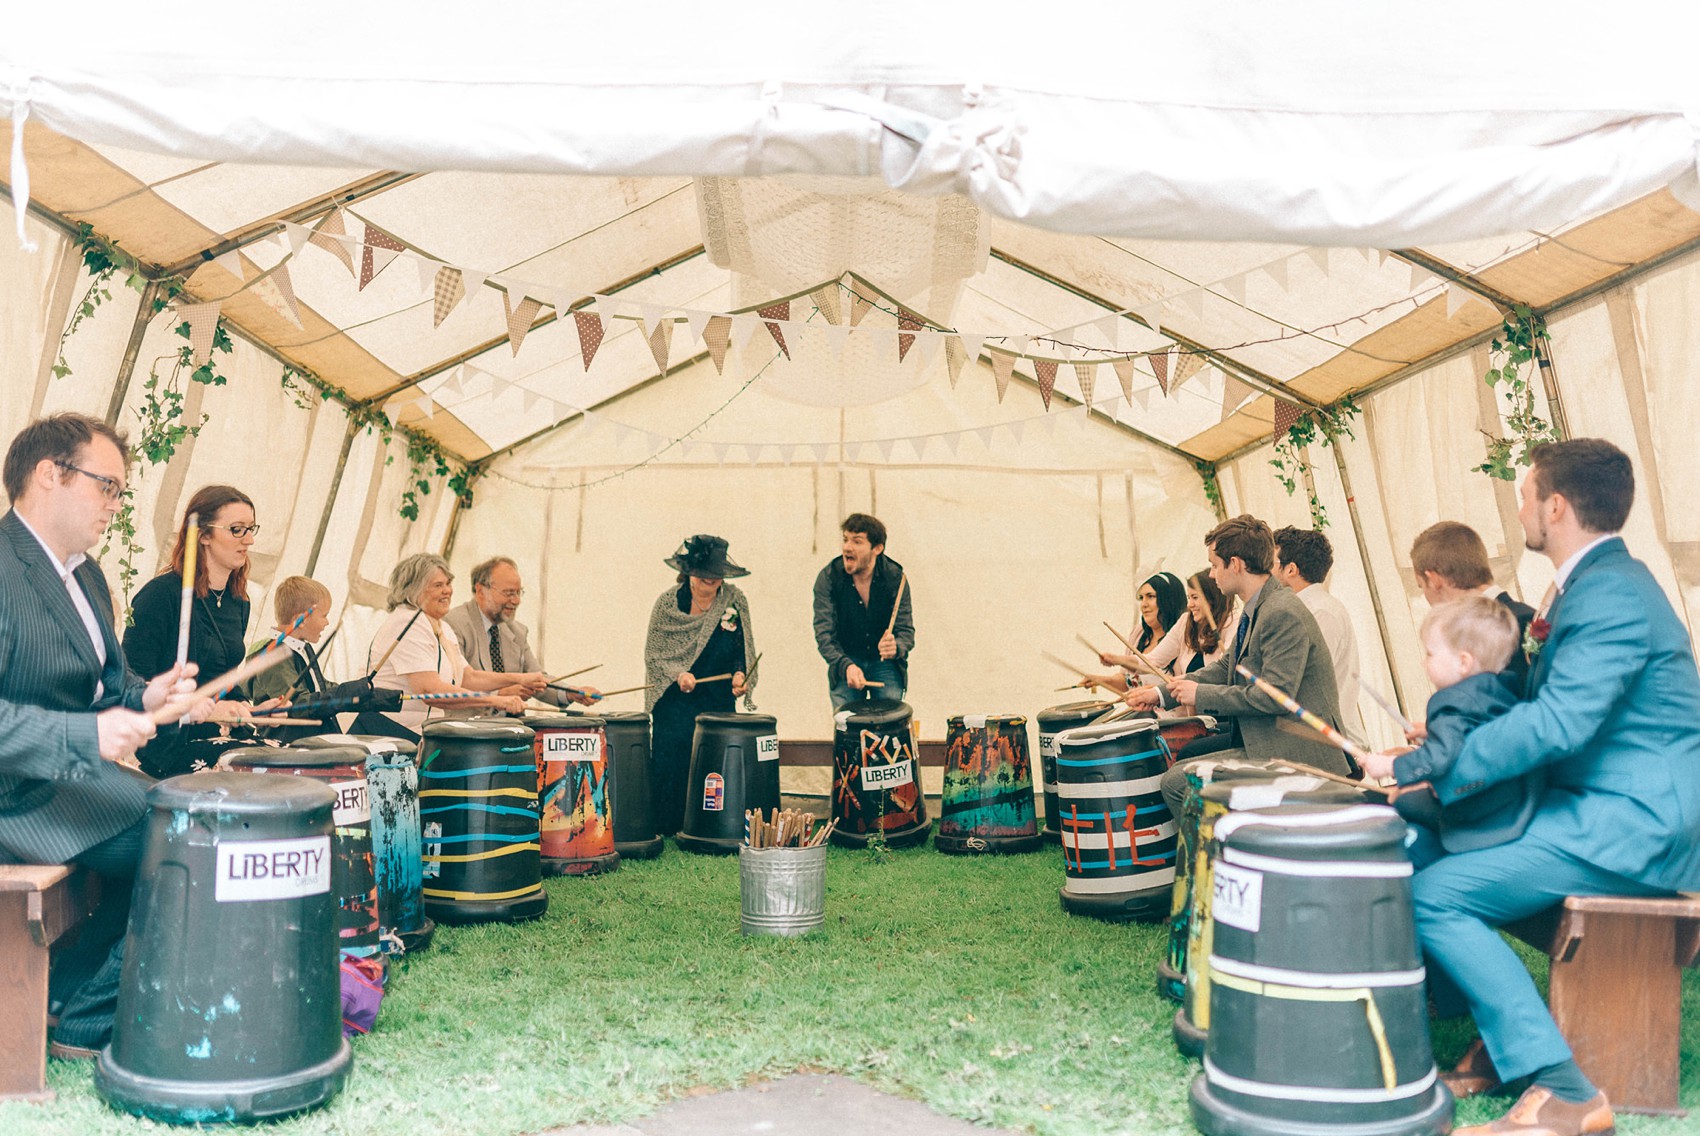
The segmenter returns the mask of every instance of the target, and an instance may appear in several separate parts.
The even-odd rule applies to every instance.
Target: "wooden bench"
[[[1573,897],[1544,912],[1505,929],[1551,957],[1548,1004],[1555,1021],[1584,1073],[1605,1091],[1615,1110],[1678,1115],[1682,970],[1694,964],[1700,949],[1700,894],[1667,898]]]
[[[45,1087],[49,959],[52,945],[87,916],[95,890],[89,873],[67,866],[0,865],[0,1100],[50,1101],[55,1095]]]

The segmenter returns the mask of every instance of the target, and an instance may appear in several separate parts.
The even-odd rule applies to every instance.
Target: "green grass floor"
[[[376,1032],[356,1041],[352,1080],[330,1107],[278,1124],[287,1133],[527,1134],[570,1123],[626,1121],[696,1087],[731,1087],[801,1069],[841,1072],[967,1120],[1043,1133],[1100,1135],[1191,1132],[1185,1099],[1197,1065],[1178,1056],[1169,1036],[1173,1005],[1155,995],[1152,973],[1167,942],[1162,928],[1069,917],[1057,905],[1063,867],[1055,848],[1029,855],[962,860],[924,848],[891,852],[883,862],[864,851],[833,850],[828,861],[827,926],[806,939],[744,938],[740,934],[737,859],[690,856],[670,846],[658,861],[631,861],[607,877],[550,881],[548,916],[530,925],[439,929],[434,947],[396,966]],[[94,1094],[87,1064],[53,1062],[49,1072],[55,1104],[0,1106],[0,1131],[10,1136],[140,1132],[162,1127],[110,1113]],[[1684,984],[1683,1100],[1700,1111],[1700,982]],[[1620,1117],[1621,1130],[1650,1136],[1700,1131],[1699,1111],[1689,1120]],[[1441,1059],[1453,1060],[1471,1037],[1467,1027],[1436,1030]],[[1461,1105],[1459,1123],[1486,1120],[1508,1106],[1504,1099]]]

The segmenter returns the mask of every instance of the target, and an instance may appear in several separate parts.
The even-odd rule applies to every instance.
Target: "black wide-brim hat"
[[[724,538],[706,534],[699,534],[690,537],[680,545],[675,554],[664,561],[668,566],[694,577],[723,579],[747,576],[749,571],[730,560],[727,554],[729,544]]]

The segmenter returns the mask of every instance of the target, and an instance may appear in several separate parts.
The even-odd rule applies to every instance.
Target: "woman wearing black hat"
[[[665,590],[653,606],[645,648],[647,710],[652,714],[652,789],[658,833],[676,833],[683,823],[692,739],[697,715],[709,712],[733,712],[735,698],[748,692],[746,665],[756,655],[746,596],[726,579],[749,574],[729,559],[726,539],[700,534],[687,539],[665,563],[678,571],[676,586]],[[731,679],[699,680],[729,674]]]

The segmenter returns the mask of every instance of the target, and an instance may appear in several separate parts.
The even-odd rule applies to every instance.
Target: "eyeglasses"
[[[516,589],[504,589],[500,590],[494,589],[492,585],[486,584],[479,584],[477,586],[493,592],[503,599],[512,600],[521,600],[525,594],[525,590],[523,587]]]
[[[98,483],[102,496],[109,501],[117,501],[125,491],[125,485],[118,480],[83,469],[68,462],[56,461],[55,464],[61,468],[81,475]]]
[[[235,538],[239,540],[258,533],[260,529],[260,524],[244,525],[240,524],[234,525],[215,525],[209,524],[200,526],[203,529],[221,529],[228,532]]]

